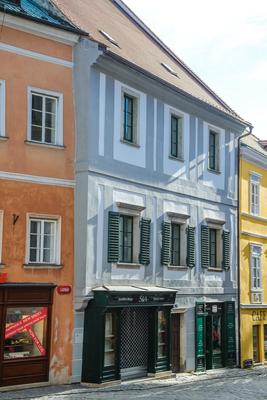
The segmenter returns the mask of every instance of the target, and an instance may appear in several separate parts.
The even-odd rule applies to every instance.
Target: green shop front
[[[236,343],[235,320],[235,303],[231,301],[224,302],[210,302],[206,303],[197,301],[195,309],[195,320],[196,354],[196,371],[202,371],[225,367],[231,367],[236,365]]]
[[[82,380],[84,382],[99,384],[110,381],[118,381],[153,375],[159,372],[169,371],[171,367],[171,341],[170,336],[171,310],[175,301],[176,291],[168,289],[156,287],[143,288],[130,286],[126,287],[103,286],[94,290],[94,298],[89,302],[85,311],[83,357]]]

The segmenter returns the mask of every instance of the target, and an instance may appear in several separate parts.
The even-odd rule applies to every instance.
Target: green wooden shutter
[[[190,227],[190,225],[187,229],[187,266],[191,268],[195,267],[195,227]]]
[[[205,304],[203,303],[196,303],[195,312],[195,355],[196,363],[195,368],[197,372],[205,371],[206,367],[206,357],[205,352],[206,354],[205,343]]]
[[[162,227],[162,252],[161,257],[162,261],[162,265],[168,265],[170,264],[170,260],[171,242],[171,224],[168,222],[163,222]]]
[[[224,365],[227,366],[232,366],[236,365],[236,343],[235,320],[235,303],[230,301],[224,303],[224,338],[223,342],[224,348],[224,356],[225,354]]]
[[[116,212],[109,212],[108,223],[108,262],[112,263],[113,262],[118,262],[119,260],[119,222],[120,214]]]
[[[140,249],[139,262],[144,265],[146,265],[150,264],[150,239],[151,225],[151,221],[150,219],[142,218],[140,222]]]
[[[223,232],[223,263],[222,267],[226,270],[229,270],[230,268],[230,232],[225,230]]]
[[[208,268],[210,265],[210,244],[209,231],[209,227],[204,225],[202,225],[201,228],[201,260],[202,268]]]

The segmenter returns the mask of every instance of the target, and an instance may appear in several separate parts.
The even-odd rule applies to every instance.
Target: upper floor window
[[[132,216],[124,215],[120,215],[120,220],[119,241],[119,262],[132,263],[133,261],[133,218]]]
[[[30,90],[30,104],[29,117],[30,123],[28,137],[30,141],[46,144],[55,145],[63,145],[63,95],[45,91]]]
[[[218,249],[217,251],[218,244],[217,242],[218,230],[209,228],[211,229],[209,230],[210,236],[210,267],[213,268],[217,268],[219,264],[218,261]]]
[[[262,288],[261,269],[261,253],[262,249],[261,246],[253,245],[251,245],[251,288],[255,290],[260,289]]]
[[[45,264],[59,264],[59,221],[56,219],[49,219],[30,217],[29,222],[28,255],[28,263]]]
[[[180,224],[172,223],[171,226],[171,265],[174,266],[180,266],[181,264],[181,226]]]
[[[209,130],[209,169],[213,171],[219,172],[220,167],[219,162],[219,133],[213,130]]]
[[[124,92],[123,95],[123,140],[129,143],[136,144],[137,144],[138,141],[137,122],[138,117],[137,112],[138,106],[137,108],[138,99],[139,98],[135,97],[128,93]]]
[[[171,147],[170,152],[171,156],[180,159],[184,158],[183,157],[183,121],[182,117],[175,115],[171,115]]]
[[[208,268],[221,270],[223,269],[228,270],[230,267],[230,256],[231,252],[230,247],[230,232],[221,228],[221,226],[214,224],[210,224],[210,226],[206,225],[201,225],[201,260],[202,268]]]
[[[5,81],[1,80],[0,81],[0,136],[3,137],[5,136]]]
[[[252,174],[250,178],[250,213],[254,215],[259,215],[260,201],[260,176],[255,174]]]

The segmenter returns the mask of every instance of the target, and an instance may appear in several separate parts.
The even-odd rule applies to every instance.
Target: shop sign
[[[110,302],[113,303],[125,303],[138,304],[169,303],[173,303],[175,294],[171,293],[173,294],[168,294],[164,295],[160,294],[149,294],[151,295],[146,294],[126,295],[111,295],[110,298]]]
[[[265,321],[266,319],[266,311],[253,311],[252,314],[252,320],[255,321]]]
[[[60,295],[66,295],[71,293],[71,286],[69,285],[61,285],[57,287],[57,293]]]
[[[0,273],[0,283],[4,283],[7,282],[8,274],[6,273]]]

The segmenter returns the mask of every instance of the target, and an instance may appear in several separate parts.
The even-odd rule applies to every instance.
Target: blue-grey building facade
[[[160,372],[203,370],[227,365],[227,356],[231,359],[232,365],[236,364],[237,345],[236,334],[227,336],[226,330],[237,328],[237,179],[237,139],[249,125],[225,107],[223,102],[221,108],[177,88],[115,55],[97,42],[83,38],[76,48],[74,68],[77,141],[76,190],[75,323],[73,345],[73,381],[100,383],[106,380],[117,380]],[[151,332],[143,326],[151,320],[149,315],[138,316],[138,306],[147,304],[147,310],[159,313],[166,307],[166,316],[157,313],[155,341],[158,353],[158,367],[148,367],[145,360],[140,366],[122,361],[122,355],[132,348],[146,347],[143,361],[151,351]],[[126,324],[121,315],[133,326],[136,317],[140,324],[140,332],[129,333],[135,343],[125,343],[122,337]],[[125,101],[131,102],[130,141],[125,137],[126,111]],[[101,332],[100,325],[104,331],[104,338],[99,337],[100,348],[93,359],[90,355],[95,344],[92,331]],[[116,373],[102,372],[117,359]],[[97,329],[96,317],[109,312],[108,320],[101,319]],[[200,82],[198,84],[219,102],[219,98]],[[162,369],[159,358],[168,355],[168,361]],[[94,313],[86,315],[91,306],[99,298]],[[92,364],[97,364],[96,369],[103,370],[97,378]],[[116,309],[121,313],[119,323],[114,314]],[[142,231],[142,220],[147,222],[147,231]],[[128,256],[122,255],[129,246]],[[190,228],[193,237],[188,238]],[[132,307],[132,315],[126,313]],[[103,307],[101,295],[106,302]],[[143,245],[146,253],[142,257]],[[176,293],[172,303],[171,295]]]

